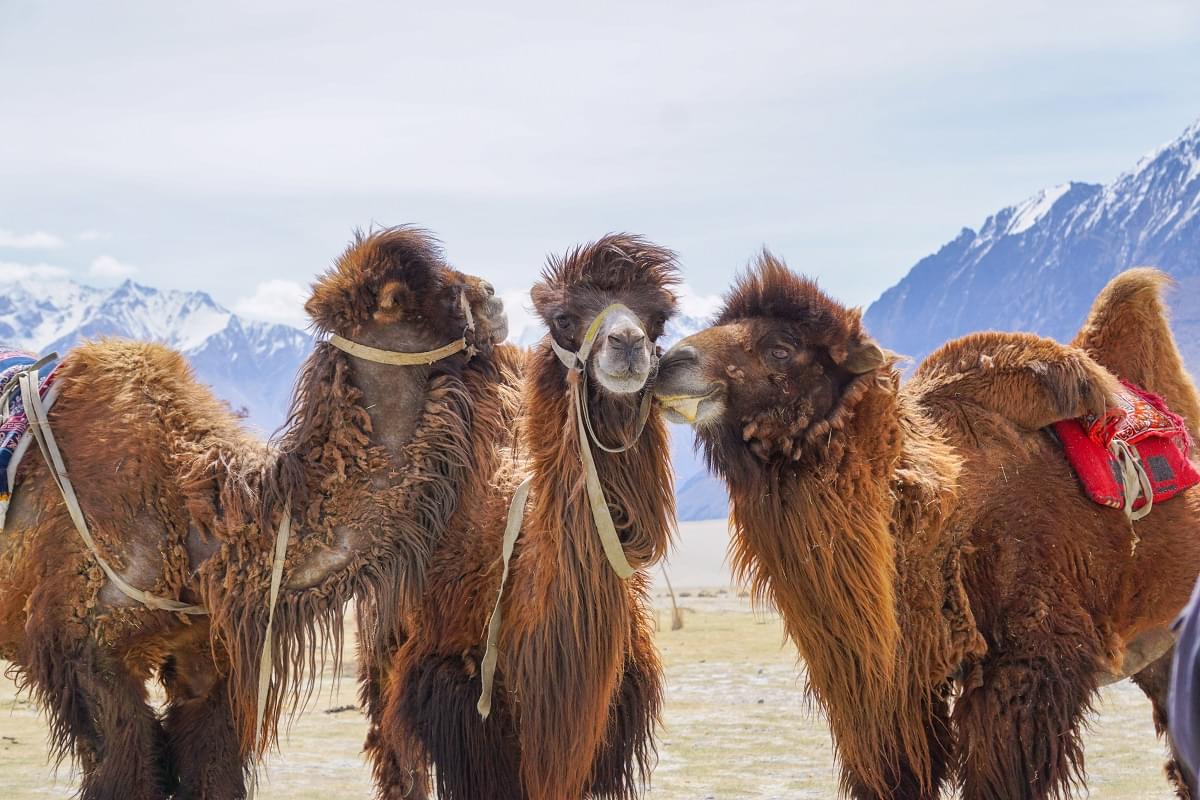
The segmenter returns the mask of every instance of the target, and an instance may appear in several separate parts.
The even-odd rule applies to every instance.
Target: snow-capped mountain
[[[284,421],[295,373],[312,345],[308,334],[289,326],[246,320],[221,307],[206,293],[155,289],[127,281],[114,289],[93,288],[67,280],[25,280],[7,287],[0,299],[0,342],[36,352],[65,352],[81,340],[115,336],[161,342],[184,352],[200,378],[235,409],[244,410],[250,423],[267,433]]]
[[[936,253],[919,261],[908,274],[869,308],[865,317],[868,329],[887,346],[918,359],[948,339],[975,330],[1030,330],[1065,341],[1073,336],[1100,288],[1117,273],[1132,266],[1158,266],[1179,282],[1171,297],[1174,330],[1192,370],[1200,370],[1200,124],[1198,120],[1176,139],[1139,161],[1134,168],[1105,185],[1072,182],[1041,192],[988,218],[978,232],[966,228]]]
[[[183,351],[200,378],[235,409],[245,409],[249,422],[266,434],[283,424],[297,370],[311,348],[311,336],[288,326],[248,320],[226,310],[205,293],[156,289],[128,281],[113,289],[99,289],[63,279],[26,279],[8,286],[0,298],[0,343],[36,352],[65,352],[81,340],[110,336],[156,341]],[[724,486],[708,476],[694,449],[690,427],[671,426],[673,462],[680,491],[680,514],[682,519],[704,519],[725,514]],[[683,291],[682,314],[669,323],[663,343],[667,346],[701,328],[720,300]],[[520,294],[506,298],[511,320],[517,321],[509,340],[527,346],[534,344],[546,333],[530,312],[523,310]]]

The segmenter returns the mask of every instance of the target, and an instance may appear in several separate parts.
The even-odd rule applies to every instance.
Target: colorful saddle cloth
[[[1102,416],[1092,415],[1056,423],[1054,429],[1063,446],[1066,455],[1091,499],[1100,504],[1125,511],[1132,520],[1147,515],[1154,505],[1200,483],[1200,470],[1189,458],[1191,440],[1182,418],[1168,409],[1163,399],[1123,380],[1124,391],[1117,395],[1117,404]]]
[[[18,374],[38,366],[39,392],[47,408],[52,404],[56,394],[53,387],[59,363],[57,358],[39,359],[36,354],[0,348],[0,530],[3,527],[14,487],[17,469],[30,441],[26,436],[28,429],[28,421],[16,379]]]

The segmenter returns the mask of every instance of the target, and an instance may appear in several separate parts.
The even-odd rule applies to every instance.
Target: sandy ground
[[[834,798],[836,779],[828,731],[822,720],[806,708],[794,652],[783,640],[781,625],[773,614],[753,614],[746,599],[728,586],[728,572],[723,566],[726,537],[724,522],[686,524],[668,569],[685,613],[683,630],[670,631],[669,598],[659,595],[659,645],[665,659],[668,683],[666,716],[660,739],[660,761],[647,796],[656,800],[702,800]],[[284,736],[281,752],[270,759],[257,796],[263,800],[330,800],[371,797],[369,773],[360,752],[366,722],[354,706],[354,665],[349,647],[342,680],[326,674],[320,693]],[[1160,774],[1164,748],[1154,738],[1149,704],[1135,687],[1127,683],[1103,691],[1087,742],[1090,797],[1100,800],[1166,800],[1172,796]],[[68,796],[75,786],[68,768],[55,772],[45,757],[45,724],[26,698],[16,697],[12,683],[0,678],[0,800]]]

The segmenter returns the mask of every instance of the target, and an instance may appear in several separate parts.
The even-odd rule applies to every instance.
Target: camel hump
[[[951,341],[932,354],[918,366],[910,386],[927,408],[960,411],[965,402],[996,414],[1025,429],[1036,430],[1061,420],[1093,413],[1102,413],[1120,386],[1114,376],[1080,349],[1027,333],[979,332]]]
[[[1184,417],[1194,438],[1200,435],[1200,395],[1186,369],[1169,325],[1169,313],[1164,299],[1165,291],[1174,284],[1170,277],[1158,269],[1142,267],[1128,270],[1114,277],[1099,294],[1073,344],[1118,376],[1163,397],[1169,407]]]

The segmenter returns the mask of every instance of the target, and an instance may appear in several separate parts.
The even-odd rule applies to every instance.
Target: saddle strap
[[[168,611],[190,615],[203,615],[209,613],[204,607],[154,595],[130,585],[103,558],[96,543],[91,534],[52,431],[36,383],[36,372],[25,370],[17,378],[30,429],[49,468],[50,475],[61,493],[69,515],[78,533],[94,559],[112,583],[124,594],[151,609]]]

